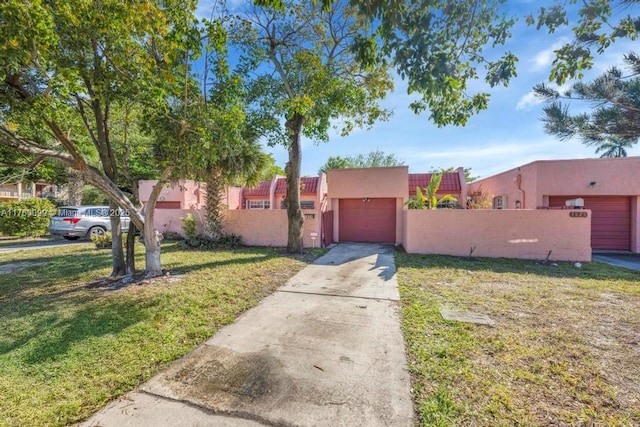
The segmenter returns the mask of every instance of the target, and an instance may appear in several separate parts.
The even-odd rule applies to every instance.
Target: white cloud
[[[540,104],[544,102],[543,100],[535,95],[534,91],[531,91],[526,94],[522,96],[516,105],[516,110],[525,110]]]
[[[534,71],[548,70],[555,57],[555,53],[554,51],[558,49],[569,42],[571,42],[569,38],[563,36],[557,41],[548,48],[539,52],[533,57],[532,62],[532,67]]]
[[[534,106],[539,105],[545,102],[545,100],[536,96],[534,91],[532,90],[520,98],[520,99],[516,105],[516,110],[527,110]],[[561,94],[563,94],[572,87],[570,83],[559,86],[552,83],[548,85],[549,87],[556,90]]]

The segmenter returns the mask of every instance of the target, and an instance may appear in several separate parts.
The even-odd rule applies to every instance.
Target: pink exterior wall
[[[199,210],[187,209],[155,209],[154,220],[155,228],[162,233],[170,232],[184,235],[182,228],[182,218],[183,218],[190,214],[196,219],[199,233],[203,233],[203,220],[205,212],[204,209]]]
[[[228,209],[232,210],[241,209],[243,201],[242,194],[242,187],[227,187],[227,188],[223,197],[223,203]]]
[[[408,167],[403,166],[399,167],[351,169],[334,169],[327,171],[327,180],[329,203],[327,208],[334,211],[333,241],[339,242],[339,199],[368,197],[369,198],[396,198],[396,242],[400,244],[403,234],[403,205],[408,199]]]
[[[353,169],[336,169],[327,171],[327,183],[330,190],[329,196],[333,199],[366,197],[373,198],[408,198],[408,167],[404,166],[403,167],[375,168]]]
[[[204,196],[205,192],[200,183],[190,180],[178,180],[177,182],[166,185],[161,191],[159,196],[158,201],[171,202],[180,202],[181,209],[198,209],[204,207],[205,203]],[[156,185],[157,180],[143,180],[139,182],[139,198],[142,203],[146,203],[148,200],[154,185]]]
[[[227,210],[223,219],[224,232],[241,235],[243,244],[251,246],[271,246],[284,247],[287,243],[287,216],[285,210]],[[160,209],[155,211],[154,224],[161,233],[172,232],[183,235],[181,219],[190,214],[195,218],[198,225],[198,231],[203,234],[203,220],[205,213],[204,209],[198,210],[174,209]],[[318,213],[315,219],[306,219],[304,225],[304,247],[312,247],[314,243],[309,233],[314,232],[318,233],[318,239],[314,242],[317,248],[320,243],[320,219]]]
[[[241,235],[243,244],[253,246],[270,246],[283,247],[287,245],[287,230],[288,226],[286,210],[274,209],[276,210],[238,210],[225,212],[224,223],[224,232]],[[304,228],[303,240],[305,248],[314,246],[310,234],[312,231],[318,233],[318,238],[315,242],[315,247],[319,246],[320,240],[320,224],[319,215],[314,219],[305,219]]]
[[[469,185],[470,192],[481,190],[496,196],[507,195],[507,209],[515,209],[515,200],[522,200],[523,196],[516,186],[516,178],[519,173],[522,177],[521,188],[525,191],[526,201],[523,208],[532,209],[542,206],[548,206],[550,196],[631,196],[631,252],[640,252],[640,177],[640,157],[628,157],[609,159],[585,159],[538,161],[474,182]]]
[[[472,256],[532,259],[545,259],[551,249],[551,260],[584,261],[591,261],[590,233],[591,221],[591,211],[585,210],[590,217],[584,218],[574,218],[569,216],[571,211],[564,210],[405,210],[404,215],[405,223],[404,246],[408,253],[440,254],[458,256],[469,256],[471,246],[475,248]]]
[[[631,196],[640,195],[640,157],[626,157],[628,158],[536,161],[491,177],[475,181],[469,185],[469,190],[478,191],[481,185],[483,190],[496,196],[507,195],[508,203],[507,209],[514,209],[515,200],[522,199],[522,193],[517,189],[516,180],[518,174],[522,175],[521,188],[525,191],[526,203],[523,208],[534,209],[540,206],[547,206],[549,196],[571,196],[575,195],[592,196]],[[590,182],[596,182],[596,186],[590,187]]]

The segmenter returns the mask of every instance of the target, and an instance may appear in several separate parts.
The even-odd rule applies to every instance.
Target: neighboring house
[[[395,167],[354,169],[336,169],[327,171],[328,195],[329,203],[327,209],[333,211],[333,220],[332,241],[339,241],[391,243],[402,243],[404,228],[402,211],[406,209],[404,203],[416,194],[416,187],[426,187],[431,179],[431,174],[409,174],[406,166]],[[463,168],[458,168],[456,172],[444,173],[437,196],[449,194],[458,198],[466,197],[466,187]],[[464,199],[462,206],[466,204]]]
[[[567,200],[584,199],[584,209],[592,210],[591,229],[591,247],[595,250],[619,250],[640,252],[640,157],[629,157],[625,158],[611,158],[536,161],[469,184],[469,191],[486,193],[492,196],[493,209],[557,209],[570,208],[566,205]]]
[[[61,188],[45,181],[36,181],[38,182],[26,183],[21,182],[9,184],[9,183],[0,185],[0,203],[5,202],[23,200],[33,198],[59,197],[61,193]]]
[[[190,180],[179,180],[179,181],[166,186],[161,191],[156,203],[156,209],[203,209],[206,205],[206,184]],[[224,205],[230,209],[239,209],[241,205],[242,196],[241,198],[242,189],[238,187],[228,187],[224,194],[220,196]],[[153,188],[156,184],[158,180],[143,180],[139,182],[139,199],[141,203],[146,204]]]

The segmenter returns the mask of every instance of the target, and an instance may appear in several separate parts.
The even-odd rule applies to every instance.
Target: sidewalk
[[[392,250],[389,246],[362,244],[340,244],[314,264],[308,266],[277,291],[203,344],[135,391],[112,403],[89,419],[84,426],[259,426],[263,425],[302,426],[413,426],[413,410],[410,392],[410,381],[399,323],[398,294]]]

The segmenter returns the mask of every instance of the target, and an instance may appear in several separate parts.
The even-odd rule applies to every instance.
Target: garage
[[[339,199],[339,241],[344,242],[383,243],[396,243],[396,200],[393,198],[359,198],[355,199]]]
[[[560,207],[565,206],[565,201],[569,199],[574,199],[579,197],[584,199],[584,208],[592,211],[591,227],[592,231],[591,242],[592,249],[597,250],[630,250],[631,223],[630,206],[630,198],[621,196],[586,197],[584,196],[550,196],[549,201],[549,207]]]

